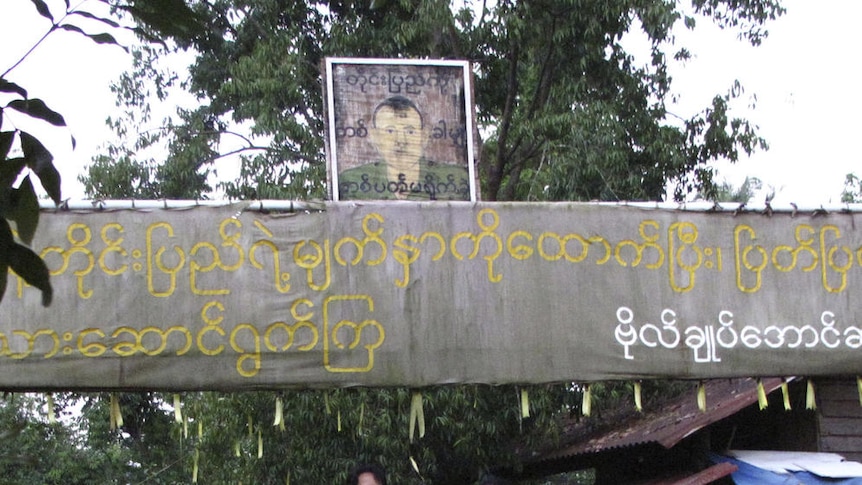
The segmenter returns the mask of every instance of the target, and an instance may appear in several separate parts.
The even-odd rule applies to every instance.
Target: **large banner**
[[[591,204],[387,203],[330,203],[321,211],[270,213],[244,210],[242,205],[183,210],[43,211],[35,246],[53,272],[54,303],[43,309],[39,292],[12,274],[0,310],[0,389],[151,389],[174,390],[275,388],[289,386],[420,386],[451,383],[535,383],[619,379],[862,374],[862,311],[857,301],[862,275],[862,236],[855,213],[808,216],[712,213]]]

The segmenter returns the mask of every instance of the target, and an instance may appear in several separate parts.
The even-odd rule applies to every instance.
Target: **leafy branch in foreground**
[[[47,193],[56,204],[60,204],[60,175],[53,163],[53,156],[36,137],[27,132],[15,128],[10,131],[0,131],[0,211],[0,282],[0,300],[5,292],[9,268],[29,284],[42,290],[42,305],[51,305],[52,291],[47,267],[38,255],[28,247],[32,242],[39,221],[39,204],[31,176],[37,177]],[[0,107],[0,130],[9,111],[14,111],[30,117],[45,121],[55,126],[66,126],[63,117],[49,108],[41,99],[28,99],[27,90],[0,77],[0,93],[10,93],[15,99]],[[12,229],[10,222],[15,224],[18,239]],[[22,174],[24,178],[15,186]],[[16,141],[19,148],[13,151]]]
[[[25,53],[21,58],[0,74],[0,217],[0,302],[5,292],[8,273],[10,269],[27,283],[41,290],[43,306],[50,305],[53,292],[47,267],[39,255],[30,248],[39,222],[39,201],[32,179],[37,178],[45,192],[58,205],[61,201],[61,180],[52,154],[35,134],[19,129],[15,122],[17,116],[43,121],[55,127],[66,127],[66,122],[62,115],[51,109],[43,100],[29,97],[28,92],[23,86],[9,80],[10,74],[51,35],[57,32],[68,32],[88,38],[97,44],[120,45],[114,36],[107,32],[91,33],[92,25],[108,30],[121,28],[120,22],[71,5],[68,0],[64,1],[65,9],[56,17],[44,0],[31,0],[37,14],[51,22],[45,32]],[[129,29],[145,39],[157,40],[160,34],[177,38],[200,31],[202,26],[183,0],[133,0],[112,4],[105,0],[98,0],[103,5],[132,15],[141,25]],[[71,136],[71,144],[74,149],[75,139]]]

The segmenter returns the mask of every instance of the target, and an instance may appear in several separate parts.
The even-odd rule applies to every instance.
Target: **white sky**
[[[735,33],[718,29],[702,20],[694,32],[678,31],[678,39],[696,55],[683,69],[673,69],[674,91],[680,95],[680,104],[669,109],[686,118],[709,103],[714,94],[724,92],[739,78],[746,90],[732,115],[746,117],[759,126],[771,148],[733,166],[719,165],[720,175],[738,186],[746,175],[755,176],[777,189],[774,205],[786,205],[792,202],[808,206],[838,202],[845,175],[853,171],[862,176],[862,166],[854,135],[862,128],[857,113],[862,112],[857,48],[862,47],[862,33],[857,24],[862,15],[862,0],[786,0],[787,14],[769,25],[770,36],[757,48],[736,39]],[[20,127],[34,130],[41,140],[50,137],[47,144],[62,175],[64,198],[81,198],[84,194],[76,179],[102,144],[112,136],[103,121],[116,113],[109,84],[131,65],[123,49],[97,44],[79,35],[63,32],[54,34],[6,78],[28,89],[31,98],[42,98],[49,106],[65,116],[69,130]],[[5,72],[49,27],[47,20],[37,15],[30,0],[2,0],[0,27],[0,72]],[[78,140],[74,152],[68,141],[71,134]],[[756,110],[747,109],[756,94]],[[62,6],[63,2],[47,0],[54,7]]]
[[[717,32],[726,42],[697,42],[696,60],[686,69],[675,73],[676,89],[687,99],[695,96],[698,105],[709,102],[710,94],[729,87],[734,79],[739,79],[745,88],[744,102],[738,106],[744,110],[752,94],[756,94],[756,110],[740,113],[759,125],[771,148],[733,166],[720,165],[719,170],[736,186],[748,175],[756,176],[777,189],[775,204],[795,202],[813,206],[830,202],[838,203],[846,174],[853,171],[862,176],[862,159],[856,146],[857,137],[862,125],[857,114],[862,108],[858,49],[862,46],[862,31],[858,27],[858,19],[862,17],[862,2],[855,0],[785,0],[787,13],[769,26],[770,35],[760,47],[753,48],[725,32]],[[701,24],[693,35],[699,40],[713,37],[718,29]]]

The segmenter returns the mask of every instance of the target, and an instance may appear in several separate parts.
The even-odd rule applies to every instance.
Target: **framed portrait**
[[[325,63],[325,86],[327,110],[327,176],[332,200],[477,201],[477,195],[474,153],[474,120],[470,66],[468,61],[347,58],[326,58]]]

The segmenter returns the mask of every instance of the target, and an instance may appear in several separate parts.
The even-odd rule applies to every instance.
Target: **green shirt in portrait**
[[[381,161],[366,164],[342,171],[338,174],[339,200],[369,200],[392,199],[420,200],[470,200],[470,192],[469,173],[466,167],[457,165],[447,164],[421,159],[419,163],[419,180],[407,180],[403,173],[395,180],[391,180],[388,176],[386,163]]]

